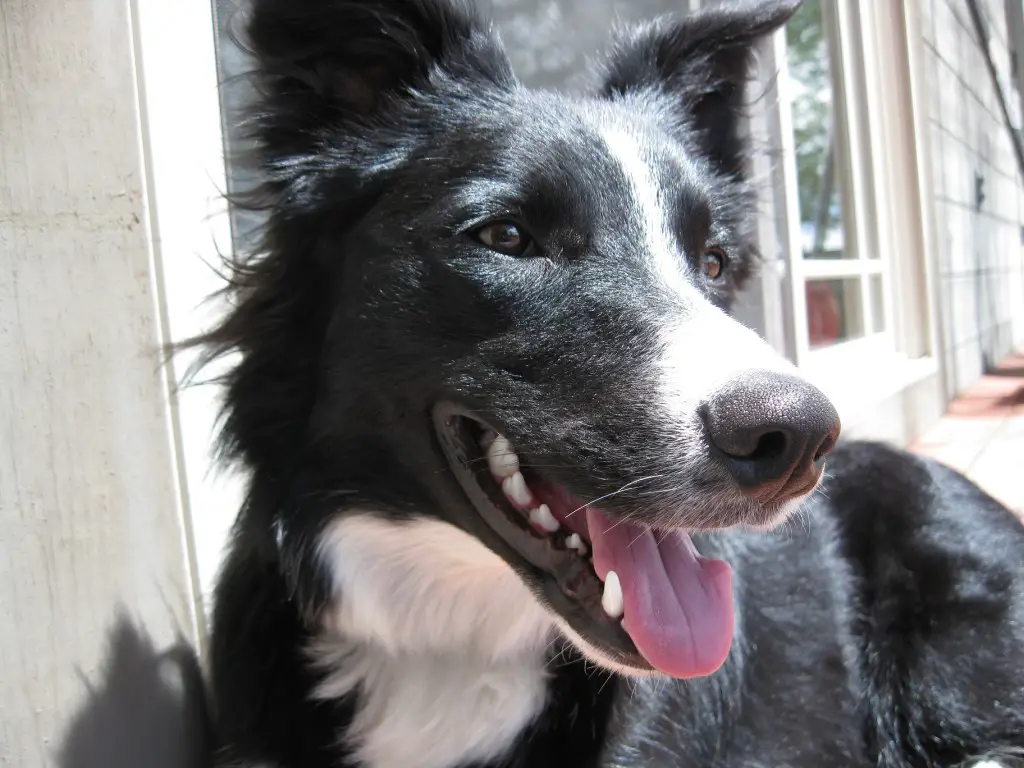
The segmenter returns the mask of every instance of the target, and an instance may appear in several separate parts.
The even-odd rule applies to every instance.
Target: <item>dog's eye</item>
[[[724,272],[727,262],[727,257],[721,249],[712,247],[704,250],[700,259],[701,270],[708,279],[712,280],[716,280],[720,278]]]
[[[499,253],[515,256],[521,256],[530,248],[532,241],[520,226],[510,221],[504,220],[487,224],[473,232],[475,238],[486,247]]]

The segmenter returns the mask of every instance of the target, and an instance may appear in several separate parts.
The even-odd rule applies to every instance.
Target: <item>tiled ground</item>
[[[984,376],[955,400],[946,416],[911,446],[914,451],[931,456],[964,472],[988,492],[1024,516],[1024,353],[1018,353],[1004,360],[994,372]]]

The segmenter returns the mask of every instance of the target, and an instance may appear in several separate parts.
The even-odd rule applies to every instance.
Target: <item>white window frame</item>
[[[834,82],[834,126],[837,161],[844,164],[842,198],[844,219],[844,239],[853,256],[839,259],[804,259],[799,249],[792,254],[792,300],[803,305],[796,315],[802,324],[795,343],[798,364],[814,366],[818,360],[834,360],[836,347],[844,347],[847,354],[860,348],[887,349],[892,345],[890,314],[884,306],[885,330],[873,328],[874,319],[867,284],[871,277],[881,276],[886,285],[888,253],[880,249],[873,222],[875,210],[869,164],[871,157],[868,119],[863,108],[866,91],[860,53],[858,30],[849,18],[850,10],[846,2],[822,1],[823,19],[829,41],[830,69]],[[858,277],[861,285],[858,299],[864,335],[820,349],[810,349],[808,336],[805,285],[813,279],[838,279]],[[791,153],[786,162],[796,164],[791,125],[787,142]],[[789,211],[799,229],[800,213],[798,205]],[[779,109],[789,112],[790,102],[785,98]],[[868,253],[876,253],[878,258],[867,258]]]
[[[765,329],[785,327],[784,339],[767,338],[834,399],[845,421],[858,419],[881,401],[937,373],[934,294],[931,267],[934,244],[924,112],[916,47],[921,42],[916,3],[886,5],[845,0],[823,0],[825,23],[829,26],[839,155],[850,158],[843,181],[845,237],[857,258],[821,260],[803,259],[796,163],[784,29],[775,35],[762,56],[762,80],[769,88],[768,105],[759,112],[771,146],[780,149],[773,174],[771,220],[762,222],[762,250],[781,252],[780,278],[769,269],[767,282],[785,290],[783,319],[765,317]],[[816,349],[810,348],[805,287],[807,279],[853,277],[863,280],[860,297],[864,336]],[[875,274],[882,277],[884,329],[875,332],[869,281]],[[894,44],[902,47],[899,56],[890,54]],[[862,258],[871,251],[879,258]]]
[[[131,0],[138,72],[142,139],[147,180],[147,204],[151,213],[157,297],[165,337],[176,342],[203,333],[218,321],[225,306],[209,298],[225,284],[218,270],[222,253],[232,252],[231,225],[225,193],[227,185],[213,9],[210,2],[175,3],[164,0]],[[209,607],[208,597],[222,558],[223,546],[244,494],[241,474],[218,470],[212,447],[220,401],[220,389],[214,385],[176,389],[198,354],[195,350],[175,356],[170,368],[170,416],[184,509],[185,548],[192,579],[201,654],[206,652],[205,617]],[[223,371],[223,366],[205,373],[204,380]]]

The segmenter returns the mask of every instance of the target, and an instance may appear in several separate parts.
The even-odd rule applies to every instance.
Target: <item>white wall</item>
[[[154,243],[137,86],[133,8],[127,0],[1,0],[0,7],[0,377],[0,723],[0,764],[30,768],[38,766],[136,768],[187,765],[200,733],[196,695],[195,665],[188,647],[197,641],[192,576],[176,459],[176,435],[158,348],[164,340],[157,250]],[[189,118],[184,113],[174,118],[179,131]]]

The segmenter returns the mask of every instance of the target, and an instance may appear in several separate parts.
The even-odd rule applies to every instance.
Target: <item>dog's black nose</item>
[[[799,377],[757,369],[731,380],[715,393],[702,411],[709,438],[732,475],[744,492],[763,501],[784,501],[810,491],[820,477],[825,457],[833,448],[840,432],[840,421],[836,410],[822,392]]]

